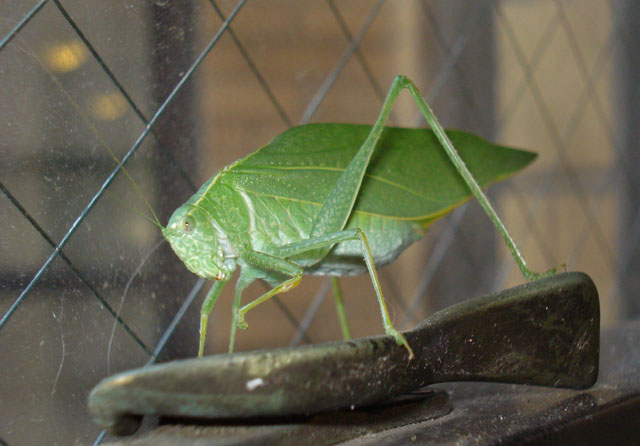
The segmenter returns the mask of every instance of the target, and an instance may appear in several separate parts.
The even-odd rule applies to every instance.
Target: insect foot
[[[386,327],[386,334],[392,336],[396,340],[397,344],[405,347],[408,352],[408,359],[411,360],[415,357],[414,353],[412,349],[408,343],[404,335],[397,331],[391,327]]]
[[[523,273],[524,276],[527,280],[532,281],[538,280],[550,277],[556,274],[557,270],[556,266],[547,271],[542,273],[537,273],[531,272]]]
[[[246,323],[244,314],[243,313],[239,313],[237,314],[236,323],[237,327],[244,330],[248,328],[248,324]]]

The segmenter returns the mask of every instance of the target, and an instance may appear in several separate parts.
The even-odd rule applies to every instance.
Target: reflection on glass
[[[81,41],[76,40],[74,41],[53,43],[44,50],[43,58],[46,62],[49,69],[55,72],[64,73],[70,72],[79,68],[88,58],[88,51]]]

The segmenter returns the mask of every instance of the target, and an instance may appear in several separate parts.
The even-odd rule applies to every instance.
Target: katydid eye
[[[186,233],[190,233],[194,230],[195,226],[195,222],[192,219],[188,218],[184,220],[183,227],[183,228]]]

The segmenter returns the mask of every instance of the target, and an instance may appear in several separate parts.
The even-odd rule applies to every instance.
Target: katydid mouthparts
[[[393,327],[375,268],[390,263],[411,244],[421,238],[428,226],[474,195],[502,236],[525,277],[530,280],[554,273],[536,274],[530,271],[516,246],[482,190],[491,183],[501,180],[526,166],[536,157],[535,153],[493,145],[471,134],[444,130],[412,81],[404,76],[397,76],[393,82],[374,126],[343,124],[310,124],[291,128],[254,153],[227,166],[209,180],[184,204],[175,211],[162,233],[189,270],[201,277],[215,280],[202,304],[198,356],[203,356],[208,318],[221,291],[238,265],[240,272],[235,289],[229,351],[233,351],[236,328],[247,328],[245,313],[276,295],[296,287],[304,274],[339,276],[368,272],[376,294],[386,334],[405,347],[411,359],[414,353],[405,337]],[[424,129],[384,127],[398,93],[407,88],[432,130]],[[242,291],[256,279],[263,279],[272,286],[271,290],[247,304],[241,305]]]

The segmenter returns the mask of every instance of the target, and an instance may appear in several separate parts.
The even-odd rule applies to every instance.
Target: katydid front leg
[[[212,285],[204,300],[201,308],[200,331],[199,347],[198,352],[198,357],[202,357],[203,354],[209,315],[210,315],[217,300],[223,288],[228,281],[229,280],[216,280]]]

